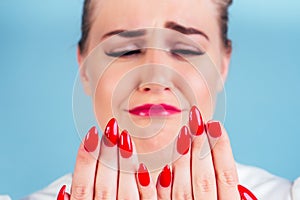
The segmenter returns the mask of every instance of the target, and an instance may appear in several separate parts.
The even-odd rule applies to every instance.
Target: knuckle
[[[218,177],[218,181],[222,184],[229,187],[235,187],[238,183],[238,179],[236,174],[236,170],[234,168],[227,170],[223,170],[219,173]]]
[[[106,200],[115,199],[116,197],[114,196],[112,191],[107,190],[103,190],[101,191],[96,191],[95,194],[95,199],[98,200]]]
[[[193,196],[190,190],[186,191],[187,190],[180,190],[176,189],[178,190],[172,191],[174,192],[173,199],[180,200],[192,200],[193,198]]]
[[[72,190],[72,194],[71,194],[74,199],[77,200],[81,200],[88,199],[88,197],[92,195],[92,193],[91,188],[90,190],[87,186],[79,185],[75,185],[77,186],[73,186]]]
[[[208,193],[214,191],[216,187],[215,178],[214,180],[214,175],[210,174],[209,175],[201,176],[203,177],[196,178],[195,185],[196,183],[196,191],[200,191],[202,193]]]
[[[116,199],[121,200],[130,200],[135,199],[137,198],[127,197],[119,197]]]

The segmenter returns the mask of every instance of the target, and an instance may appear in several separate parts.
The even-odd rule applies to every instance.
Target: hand
[[[86,136],[84,141],[79,148],[74,172],[72,181],[71,194],[65,192],[65,186],[62,187],[57,198],[59,200],[89,200],[112,199],[156,199],[156,188],[146,167],[142,164],[138,164],[134,146],[130,136],[125,129],[119,136],[119,129],[116,120],[113,119],[108,123],[101,141],[99,139],[97,131],[95,127],[91,128]]]
[[[183,127],[178,135],[177,144],[177,153],[181,155],[179,159],[175,161],[172,168],[174,176],[173,178],[172,193],[163,195],[165,196],[169,195],[174,199],[201,199],[205,200],[209,199],[214,200],[220,199],[237,200],[246,200],[257,199],[251,192],[242,186],[238,185],[238,176],[235,163],[230,145],[229,137],[220,122],[214,121],[210,121],[204,126],[200,112],[195,106],[190,111],[189,128]],[[166,199],[161,197],[158,199]]]
[[[58,195],[58,200],[69,199],[77,200],[82,199],[174,199],[241,199],[243,200],[256,199],[254,195],[245,188],[239,185],[237,175],[228,137],[226,132],[219,122],[208,122],[206,127],[208,134],[205,134],[205,130],[199,110],[195,107],[193,107],[190,114],[190,121],[189,125],[192,135],[189,130],[185,125],[181,130],[177,140],[176,147],[177,152],[180,157],[172,166],[173,176],[168,165],[165,166],[159,176],[156,184],[152,181],[146,166],[141,163],[138,168],[137,158],[135,156],[135,149],[129,134],[124,130],[119,137],[117,124],[115,120],[111,120],[106,127],[104,136],[100,142],[95,128],[92,128],[87,135],[85,140],[79,149],[73,179],[71,191],[71,195],[65,193],[65,186],[62,187]],[[124,172],[124,170],[132,172],[130,173]]]

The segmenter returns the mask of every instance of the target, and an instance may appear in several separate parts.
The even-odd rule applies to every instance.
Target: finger
[[[139,199],[139,194],[137,186],[135,174],[136,174],[138,164],[137,157],[131,137],[128,132],[125,129],[121,134],[119,140],[119,169],[118,190],[118,199]]]
[[[156,200],[157,195],[156,190],[156,188],[152,180],[148,170],[146,166],[142,163],[141,163],[138,170],[137,175],[138,189],[140,196],[140,200]]]
[[[189,120],[189,125],[193,138],[191,154],[192,160],[191,159],[192,183],[193,193],[194,199],[217,199],[217,195],[216,182],[214,168],[210,151],[210,147],[207,136],[205,132],[205,128],[203,120],[201,114],[199,110],[196,106],[193,106],[190,111]]]
[[[190,112],[189,124],[190,126],[191,132],[194,136],[193,138],[191,154],[192,160],[191,162],[192,180],[193,195],[195,200],[208,200],[206,199],[217,200],[217,192],[215,175],[211,152],[209,142],[206,134],[204,130],[204,124],[199,110],[195,107],[193,107]]]
[[[172,175],[171,170],[169,166],[170,165],[166,165],[163,169],[161,173],[159,174],[157,183],[156,187],[157,191],[157,199],[160,200],[167,200],[171,199],[171,187]]]
[[[173,176],[172,195],[172,199],[192,199],[191,177],[190,168],[190,151],[191,139],[188,128],[185,125],[180,131],[180,132],[177,139],[176,146],[176,151],[174,152],[175,158],[179,158],[174,162],[173,167]]]
[[[69,200],[70,198],[70,193],[69,195],[66,191],[65,193],[66,187],[66,185],[63,185],[60,190],[57,197],[57,200]]]
[[[75,168],[72,181],[71,194],[71,200],[92,200],[93,198],[94,183],[96,168],[99,149],[99,139],[98,132],[96,127],[92,127],[89,131],[85,138],[84,142],[80,145],[76,161]]]
[[[257,199],[253,193],[245,187],[241,185],[238,185],[238,189],[240,194],[241,200],[257,200]]]
[[[118,149],[117,145],[119,136],[119,130],[117,122],[115,119],[111,119],[108,123],[105,129],[102,139],[101,143],[99,159],[97,169],[95,185],[95,194],[94,196],[95,200],[110,199],[116,199],[117,191],[118,169]]]
[[[215,175],[214,168],[212,160],[212,156],[210,152],[210,146],[205,132],[203,135],[195,137],[193,141],[192,148],[192,181],[194,200],[203,200],[210,199],[214,200],[217,199],[217,192]]]
[[[211,139],[209,140],[213,140],[217,138],[217,141],[215,145],[212,149],[212,155],[216,176],[217,187],[218,193],[218,199],[240,199],[239,193],[237,188],[238,182],[238,176],[235,163],[230,144],[229,138],[225,130],[218,121],[209,121],[207,124],[207,131]]]

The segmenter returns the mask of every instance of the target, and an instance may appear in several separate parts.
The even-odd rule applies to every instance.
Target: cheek
[[[195,69],[193,70],[192,70],[187,73],[187,71],[185,72],[185,76],[188,83],[191,87],[193,91],[192,91],[194,95],[196,98],[197,106],[198,106],[200,110],[204,120],[206,121],[211,119],[214,111],[216,96],[217,94],[216,89],[217,73],[214,72],[215,70],[206,69],[206,72],[201,71],[200,73],[199,69]]]
[[[113,109],[113,105],[114,91],[117,86],[119,81],[121,77],[120,70],[119,71],[115,69],[109,68],[97,79],[97,80],[93,82],[94,88],[94,96],[92,100],[93,102],[94,110],[96,117],[98,123],[101,128],[104,129],[108,121],[113,117],[114,117]]]
[[[94,110],[96,117],[98,123],[100,127],[104,130],[106,123],[113,117],[111,105],[113,103],[111,102],[112,96],[112,89],[110,84],[108,84],[109,80],[104,80],[107,78],[102,78],[98,83],[95,89],[95,91],[93,101]]]

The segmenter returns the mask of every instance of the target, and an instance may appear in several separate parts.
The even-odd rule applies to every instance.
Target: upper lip
[[[158,104],[153,104],[147,103],[149,104],[145,104],[138,106],[134,107],[128,110],[129,112],[130,113],[135,115],[146,116],[153,115],[164,116],[173,114],[181,112],[182,110],[175,106],[170,105],[162,103]]]

